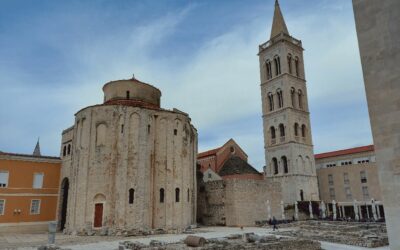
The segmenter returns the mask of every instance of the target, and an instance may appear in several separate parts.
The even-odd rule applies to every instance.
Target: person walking
[[[273,231],[275,231],[275,229],[278,230],[278,227],[275,225],[277,225],[277,221],[275,217],[273,217],[272,222],[273,227]]]

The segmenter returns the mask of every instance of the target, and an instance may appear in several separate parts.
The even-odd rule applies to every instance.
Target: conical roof
[[[279,5],[278,0],[276,0],[275,3],[275,7],[273,21],[271,31],[271,38],[274,37],[282,32],[289,35],[289,33],[285,22]]]
[[[33,155],[36,156],[41,156],[40,148],[39,139],[38,139],[37,143],[33,152]]]

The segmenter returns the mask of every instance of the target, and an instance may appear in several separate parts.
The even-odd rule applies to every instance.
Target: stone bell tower
[[[292,203],[303,200],[319,200],[319,195],[312,141],[310,121],[308,106],[306,83],[304,69],[303,50],[301,41],[290,36],[277,0],[276,0],[270,40],[259,46],[259,53],[262,105],[265,153],[266,163],[265,172],[267,180],[281,182],[284,203]]]

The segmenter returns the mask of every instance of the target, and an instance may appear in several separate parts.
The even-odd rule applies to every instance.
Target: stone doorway
[[[64,178],[61,185],[61,205],[60,224],[60,230],[64,230],[65,229],[67,213],[68,198],[69,186],[69,182],[68,178]]]
[[[96,203],[95,206],[94,223],[94,227],[97,228],[102,227],[103,211],[103,203]]]

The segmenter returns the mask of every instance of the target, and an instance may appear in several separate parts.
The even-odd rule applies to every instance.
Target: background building
[[[60,229],[66,228],[68,232],[99,229],[111,232],[118,230],[163,228],[164,229],[183,229],[196,221],[196,175],[197,131],[191,124],[191,120],[187,114],[178,110],[165,110],[160,107],[161,92],[157,88],[133,78],[129,80],[112,81],[104,85],[104,103],[84,108],[76,113],[74,126],[63,131],[61,149],[62,159],[60,201],[58,214]]]
[[[354,201],[356,201],[356,205],[360,207],[360,219],[373,218],[373,209],[377,208],[376,212],[377,218],[383,218],[384,214],[377,168],[375,158],[375,154],[373,145],[366,146],[318,154],[315,155],[321,200],[328,204],[332,204],[333,199],[339,205],[339,212],[338,217],[350,217],[355,218],[354,207]]]
[[[59,157],[40,156],[40,149],[38,143],[33,155],[0,152],[0,232],[8,232],[17,231],[21,232],[30,231],[45,231],[48,227],[48,222],[56,220],[56,211],[61,162]]]
[[[248,156],[240,146],[232,139],[230,139],[221,147],[206,151],[198,154],[197,157],[197,163],[200,168],[200,170],[204,175],[203,179],[205,182],[209,181],[225,179],[245,179],[264,180],[263,175],[248,163]]]
[[[288,204],[292,204],[296,201],[311,200],[319,200],[317,179],[314,159],[308,103],[304,67],[302,42],[290,36],[277,1],[276,0],[270,40],[259,46],[259,54],[262,106],[266,167],[264,171],[268,180],[281,183],[283,200]]]

